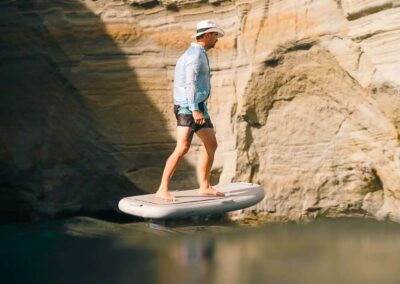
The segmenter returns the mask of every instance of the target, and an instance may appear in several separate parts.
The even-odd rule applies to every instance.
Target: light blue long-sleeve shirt
[[[208,99],[211,90],[210,77],[210,70],[208,57],[205,49],[200,45],[196,43],[192,43],[190,47],[185,52],[178,60],[175,68],[174,91],[174,96],[175,104],[179,105],[180,107],[189,111],[188,115],[194,110],[199,110],[198,104]]]

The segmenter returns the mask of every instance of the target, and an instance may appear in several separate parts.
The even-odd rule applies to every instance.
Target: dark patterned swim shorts
[[[181,113],[179,113],[180,106],[175,104],[174,109],[174,113],[177,120],[177,126],[191,127],[195,133],[196,132],[203,128],[214,128],[210,118],[205,118],[205,123],[201,125],[200,124],[196,124],[192,115]]]

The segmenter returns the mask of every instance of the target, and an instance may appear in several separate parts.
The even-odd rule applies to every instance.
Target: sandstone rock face
[[[255,214],[272,220],[299,220],[324,216],[369,216],[400,221],[400,150],[399,146],[400,116],[400,62],[398,52],[400,41],[400,2],[387,0],[372,1],[362,0],[293,1],[287,0],[247,1],[111,1],[9,1],[1,4],[1,31],[2,89],[6,95],[1,98],[2,117],[0,151],[2,190],[12,204],[19,204],[23,212],[31,210],[52,214],[71,208],[77,211],[105,210],[111,208],[119,196],[137,191],[154,192],[158,185],[165,160],[174,147],[175,121],[172,112],[172,90],[174,66],[179,56],[189,46],[197,21],[209,18],[216,19],[227,33],[209,53],[212,70],[212,93],[209,104],[218,139],[219,147],[212,172],[212,181],[224,183],[237,180],[261,183],[266,189],[266,198],[258,206],[233,214],[239,218]],[[174,177],[172,188],[195,188],[201,144],[195,139],[191,150]],[[96,208],[91,207],[95,200],[99,201]]]

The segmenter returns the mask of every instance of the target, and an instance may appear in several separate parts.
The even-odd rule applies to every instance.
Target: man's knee
[[[215,151],[217,149],[218,145],[217,141],[215,140],[213,144],[212,145]]]
[[[218,146],[216,139],[215,141],[213,141],[209,143],[208,144],[207,150],[213,152],[215,152]]]
[[[179,156],[182,157],[187,153],[190,147],[190,143],[181,143],[176,146],[176,150]]]

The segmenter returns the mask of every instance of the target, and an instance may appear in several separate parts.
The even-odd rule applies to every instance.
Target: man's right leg
[[[156,197],[163,199],[170,200],[174,200],[174,196],[169,192],[169,184],[172,177],[176,169],[178,164],[182,157],[186,154],[190,147],[190,135],[193,130],[189,127],[177,126],[177,142],[176,147],[174,151],[167,160],[163,173],[160,187],[156,193]]]

